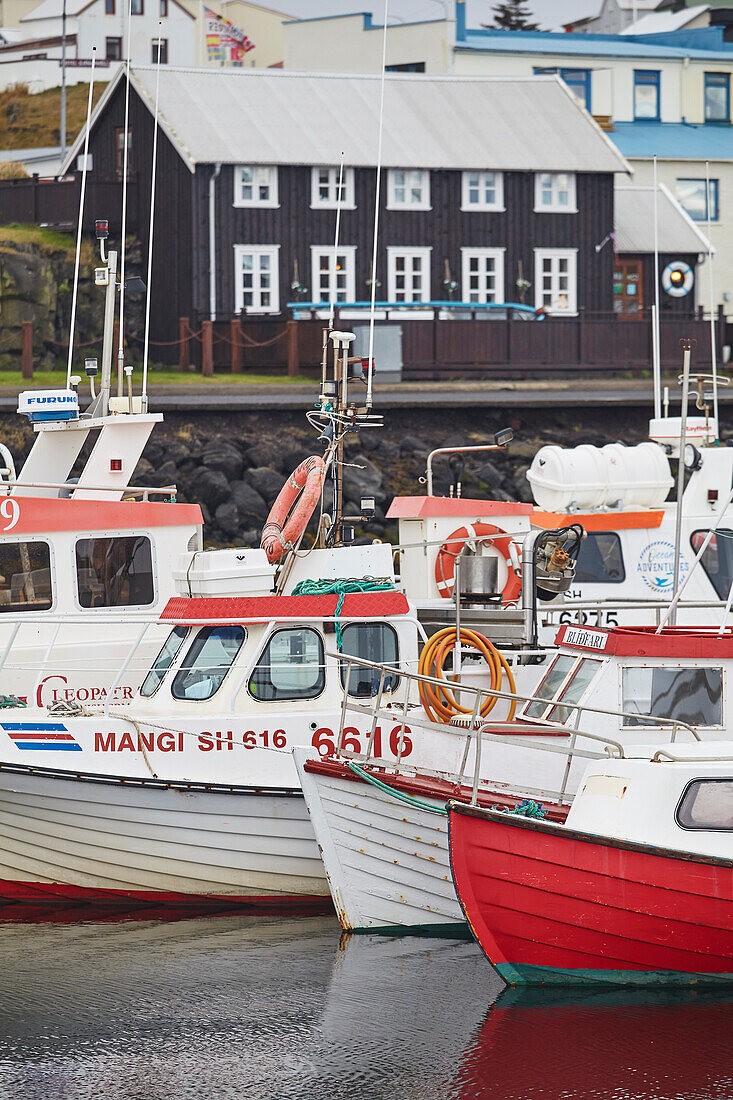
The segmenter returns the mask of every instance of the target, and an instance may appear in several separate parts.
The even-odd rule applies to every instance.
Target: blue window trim
[[[581,92],[585,107],[590,113],[591,109],[591,74],[592,70],[579,68],[557,67],[533,67],[534,75],[550,75],[555,74],[560,75],[571,90]]]
[[[730,74],[719,72],[705,72],[704,77],[704,105],[705,123],[718,124],[723,124],[730,123]],[[720,119],[711,119],[707,117],[707,92],[709,87],[721,87],[725,87],[725,117]]]
[[[660,83],[661,72],[658,70],[634,70],[634,121],[638,121],[659,122],[661,118],[660,111],[661,104]],[[648,87],[652,86],[656,88],[656,114],[653,116],[639,116],[637,113],[636,102],[636,91],[638,87]]]

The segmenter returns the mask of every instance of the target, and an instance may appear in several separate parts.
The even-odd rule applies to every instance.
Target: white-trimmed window
[[[503,179],[503,173],[494,171],[462,171],[462,201],[461,210],[466,211],[485,211],[490,210],[499,211],[504,210]]]
[[[557,315],[575,315],[577,311],[577,249],[535,249],[535,304],[537,308],[543,308]]]
[[[278,172],[276,166],[265,166],[237,165],[234,169],[234,207],[263,207],[274,208],[279,206],[278,193]]]
[[[235,313],[279,313],[279,245],[262,246],[252,245],[235,245]]]
[[[492,303],[501,303],[505,300],[504,279],[504,249],[480,248],[462,248],[462,301],[479,304]]]
[[[574,173],[560,172],[540,172],[535,174],[535,211],[542,212],[576,212],[576,181]]]
[[[353,302],[355,298],[355,246],[340,246],[337,250],[332,246],[311,246],[312,262],[312,281],[313,293],[312,302],[330,303],[332,294],[335,302]]]
[[[388,263],[388,298],[390,302],[409,303],[430,301],[430,274],[431,248],[405,249],[401,247],[387,247]]]
[[[388,194],[387,209],[398,209],[427,210],[431,209],[430,200],[430,179],[428,170],[406,169],[390,169],[388,175]]]
[[[339,189],[340,168],[320,168],[314,167],[311,171],[311,208],[334,209],[339,205],[343,209],[355,209],[354,171],[352,168],[344,168],[341,185]]]

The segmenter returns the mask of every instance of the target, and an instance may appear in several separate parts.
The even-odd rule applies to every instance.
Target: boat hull
[[[132,899],[165,904],[202,901],[258,906],[280,898],[286,908],[323,903],[328,893],[323,867],[302,796],[297,790],[269,791],[211,785],[195,789],[152,781],[109,782],[98,776],[73,776],[60,770],[4,770],[0,770],[0,903],[74,898],[111,904]]]
[[[696,856],[581,833],[561,826],[453,804],[449,808],[449,844],[454,883],[469,925],[486,956],[509,984],[675,985],[733,983],[733,862]]]

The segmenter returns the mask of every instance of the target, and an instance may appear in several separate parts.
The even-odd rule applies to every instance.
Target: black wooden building
[[[380,80],[372,76],[306,74],[263,70],[182,70],[163,67],[160,74],[159,124],[152,292],[152,335],[155,340],[175,339],[179,317],[220,320],[239,314],[254,319],[289,316],[288,302],[364,302],[369,299],[379,132]],[[389,74],[385,87],[376,298],[394,305],[410,304],[410,317],[441,312],[440,302],[468,303],[487,316],[501,303],[518,302],[561,316],[611,315],[614,310],[614,175],[628,173],[627,162],[557,77],[463,78]],[[135,225],[146,255],[150,203],[156,79],[155,69],[134,67],[131,71],[128,180]],[[123,70],[107,89],[92,116],[90,181],[122,179],[126,80]],[[67,171],[79,171],[82,136],[67,156]],[[698,250],[688,239],[683,251],[696,263]],[[107,211],[87,208],[87,224]],[[341,208],[338,245],[334,246],[337,207]],[[691,308],[689,299],[671,308]]]

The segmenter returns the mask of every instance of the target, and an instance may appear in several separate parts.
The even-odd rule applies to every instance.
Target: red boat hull
[[[733,861],[686,855],[627,842],[606,840],[550,823],[452,803],[449,807],[449,840],[452,871],[457,893],[470,927],[487,957],[509,984],[548,983],[675,984],[733,982]]]

